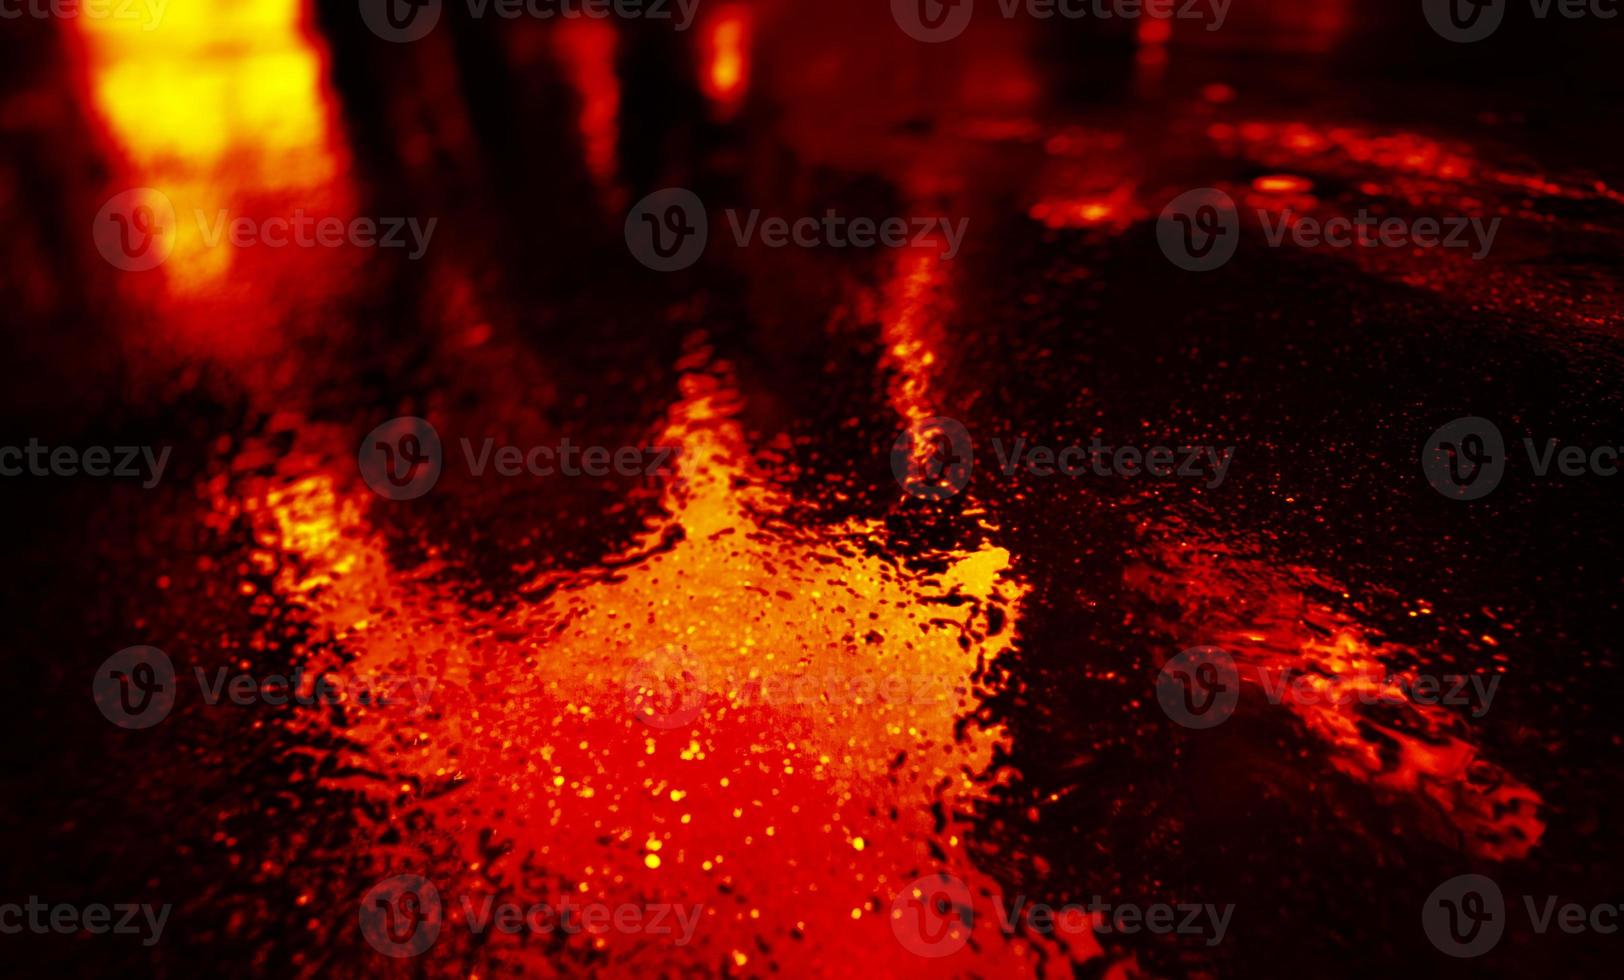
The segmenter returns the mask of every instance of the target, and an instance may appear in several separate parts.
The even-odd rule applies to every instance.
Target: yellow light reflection
[[[156,27],[147,31],[140,20],[79,18],[75,23],[83,36],[92,107],[125,157],[127,184],[153,186],[171,199],[176,211],[175,248],[164,269],[174,290],[187,293],[214,284],[231,268],[233,251],[225,239],[210,240],[222,211],[238,214],[257,196],[298,191],[304,204],[332,205],[308,194],[332,182],[339,168],[322,78],[321,53],[305,31],[301,0],[250,0],[225,6],[198,0],[169,0]]]

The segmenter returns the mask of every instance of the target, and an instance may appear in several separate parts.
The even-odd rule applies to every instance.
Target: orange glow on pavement
[[[1182,617],[1170,627],[1192,645],[1216,645],[1234,657],[1242,683],[1256,693],[1291,677],[1302,677],[1310,697],[1284,696],[1277,706],[1258,699],[1259,710],[1289,710],[1325,747],[1329,764],[1344,775],[1437,810],[1460,835],[1452,841],[1470,854],[1498,861],[1525,857],[1540,841],[1545,828],[1541,795],[1487,758],[1469,728],[1451,708],[1410,698],[1404,683],[1415,678],[1404,666],[1414,653],[1400,645],[1377,643],[1349,616],[1309,598],[1309,592],[1340,592],[1330,578],[1307,569],[1296,570],[1301,582],[1277,575],[1264,563],[1212,547],[1164,543],[1156,562],[1135,566],[1129,582],[1158,600],[1178,603]],[[1498,670],[1498,656],[1484,670]]]
[[[944,962],[954,968],[1033,976],[1038,955],[1029,941],[1000,933],[990,899],[998,887],[973,867],[964,849],[963,807],[978,796],[1004,731],[957,724],[979,702],[978,669],[1010,645],[1026,588],[1011,576],[1009,552],[991,545],[941,555],[937,570],[895,565],[862,546],[885,535],[882,523],[862,520],[819,529],[777,517],[789,503],[757,475],[734,415],[738,398],[727,368],[699,347],[684,361],[680,399],[657,441],[680,447],[683,476],[665,491],[666,511],[631,548],[589,573],[542,576],[526,590],[551,597],[493,614],[470,609],[431,584],[449,554],[410,574],[396,570],[365,515],[374,498],[351,480],[320,475],[266,490],[248,509],[285,597],[306,607],[330,648],[311,652],[312,665],[342,675],[402,674],[435,679],[430,703],[399,708],[357,707],[345,729],[347,770],[385,775],[334,778],[453,837],[470,858],[484,846],[474,832],[494,833],[510,852],[449,889],[488,890],[523,865],[542,871],[552,887],[607,901],[700,901],[706,909],[688,955],[696,965],[767,956],[834,966],[860,958],[879,975],[908,976],[920,961],[893,936],[891,904],[907,883],[926,874],[953,874],[977,895],[976,940]],[[643,962],[637,937],[609,934],[579,940],[616,965]],[[494,964],[531,962],[541,951],[496,942],[479,954]],[[1071,947],[1092,956],[1099,948],[1084,934]]]

